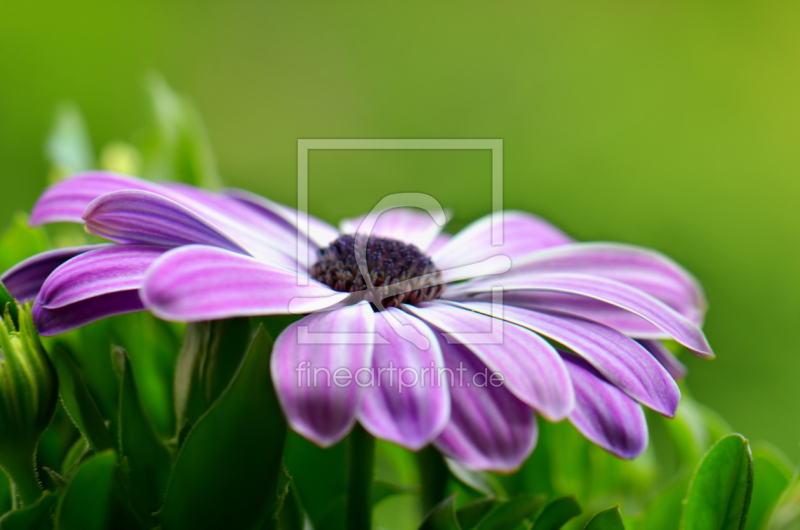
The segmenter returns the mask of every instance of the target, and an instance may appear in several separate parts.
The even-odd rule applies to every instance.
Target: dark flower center
[[[364,298],[374,304],[378,299],[384,307],[396,307],[403,303],[413,305],[438,298],[442,290],[440,273],[430,258],[415,246],[393,239],[378,237],[361,238],[362,242],[357,248],[355,235],[342,235],[325,248],[318,250],[318,261],[310,269],[311,277],[337,291],[354,293],[364,291]],[[364,280],[356,255],[356,250],[365,258],[371,286]]]

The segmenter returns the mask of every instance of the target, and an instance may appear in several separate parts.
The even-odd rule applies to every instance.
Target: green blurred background
[[[200,2],[0,1],[0,224],[7,224],[16,209],[29,210],[50,172],[43,148],[58,102],[71,99],[82,108],[96,150],[114,140],[130,140],[152,120],[144,80],[156,70],[178,91],[189,96],[203,116],[225,183],[250,189],[291,205],[296,201],[296,144],[298,138],[503,138],[505,148],[505,206],[540,213],[580,240],[617,240],[656,248],[675,258],[700,278],[711,302],[706,331],[718,357],[713,363],[688,358],[691,391],[750,439],[771,439],[794,459],[800,458],[800,311],[798,195],[800,191],[800,3],[637,0],[369,4],[283,3],[246,1]],[[489,152],[312,152],[310,164],[310,210],[330,221],[367,210],[388,192],[428,192],[455,212],[454,229],[490,211]]]

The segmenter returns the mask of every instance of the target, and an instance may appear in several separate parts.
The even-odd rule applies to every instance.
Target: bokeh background
[[[7,225],[16,209],[29,210],[51,171],[43,149],[59,101],[74,101],[83,112],[96,150],[115,140],[131,141],[153,119],[144,80],[158,71],[177,91],[190,97],[204,120],[225,184],[248,188],[290,205],[296,202],[296,144],[298,138],[503,138],[505,149],[505,205],[543,215],[580,240],[614,240],[657,248],[681,262],[703,282],[711,305],[705,330],[718,356],[713,362],[685,359],[691,370],[689,385],[695,397],[720,412],[734,428],[754,440],[769,439],[797,460],[800,456],[800,207],[800,2],[638,0],[499,2],[303,3],[251,1],[193,2],[1,1],[0,19],[0,224]],[[384,194],[406,190],[430,193],[454,212],[453,230],[490,211],[489,152],[313,152],[310,161],[310,211],[330,221],[370,209]]]

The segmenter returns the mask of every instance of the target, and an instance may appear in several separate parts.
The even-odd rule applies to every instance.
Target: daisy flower
[[[472,470],[512,471],[524,462],[537,442],[537,414],[551,421],[569,420],[588,440],[625,459],[644,451],[649,437],[642,406],[673,417],[681,395],[675,380],[685,369],[658,340],[671,338],[702,358],[714,356],[700,328],[705,308],[704,294],[695,279],[677,264],[655,251],[615,243],[578,243],[541,218],[512,210],[502,213],[503,245],[492,245],[492,216],[479,219],[454,236],[443,233],[434,215],[412,208],[393,208],[375,216],[342,221],[340,230],[312,216],[303,224],[297,211],[242,190],[209,191],[177,183],[155,183],[116,174],[91,172],[58,183],[46,190],[33,208],[30,223],[75,222],[113,243],[55,250],[32,257],[7,271],[1,279],[17,299],[34,301],[32,313],[39,333],[52,336],[112,315],[144,309],[165,320],[186,322],[280,314],[305,314],[276,337],[271,366],[275,388],[290,426],[323,447],[337,443],[359,422],[370,434],[416,451],[429,444]]]

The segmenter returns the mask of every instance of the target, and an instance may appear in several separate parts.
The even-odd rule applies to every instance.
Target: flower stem
[[[420,476],[422,490],[421,495],[423,513],[427,513],[443,499],[445,494],[448,474],[446,463],[441,455],[434,447],[429,445],[422,449],[417,454],[417,458]]]
[[[11,482],[20,499],[23,506],[28,506],[34,503],[41,495],[43,491],[37,475],[33,455],[29,457],[7,459],[4,463],[3,469]]]
[[[348,530],[370,530],[372,515],[372,485],[374,469],[375,439],[360,426],[356,425],[347,440],[348,476],[347,525]]]

